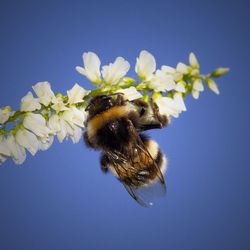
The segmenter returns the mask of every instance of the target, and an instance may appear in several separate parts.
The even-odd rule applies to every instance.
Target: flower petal
[[[200,92],[194,89],[193,88],[192,92],[191,92],[194,99],[198,99],[200,94]]]
[[[144,50],[140,52],[139,58],[137,58],[136,63],[135,70],[139,78],[146,81],[151,79],[156,69],[156,62],[154,57],[152,54],[145,50]]]
[[[73,88],[67,91],[68,98],[68,102],[69,104],[73,104],[78,103],[83,101],[83,97],[89,92],[87,91],[76,83],[73,87]]]
[[[178,63],[176,69],[177,71],[183,74],[188,74],[188,66],[183,63]]]
[[[4,124],[9,118],[12,114],[13,112],[11,111],[11,107],[9,106],[7,106],[0,109],[0,124]]]
[[[208,79],[207,83],[209,88],[215,93],[218,95],[220,94],[218,87],[218,86],[212,79]]]
[[[38,150],[38,147],[39,145],[37,137],[32,133],[26,129],[19,129],[16,134],[16,140],[19,144],[20,145],[27,149],[30,153],[34,156]]]
[[[189,64],[194,68],[199,68],[199,63],[194,53],[192,51],[189,56]]]
[[[102,67],[102,75],[104,79],[105,82],[109,84],[117,84],[127,73],[130,67],[130,65],[128,61],[121,57],[117,57],[114,63],[111,63]]]
[[[84,68],[77,66],[76,69],[79,73],[85,76],[92,82],[97,84],[101,82],[102,81],[101,78],[100,67],[101,63],[99,58],[95,53],[91,52],[86,52],[88,53],[83,53],[83,58]]]
[[[11,156],[13,160],[16,164],[21,164],[25,161],[26,157],[26,153],[24,147],[18,144],[15,138],[12,134],[10,134],[7,139],[6,141],[9,149],[11,153]]]
[[[204,91],[204,87],[202,83],[202,80],[200,79],[196,79],[193,84],[193,89],[200,92]]]
[[[32,87],[39,99],[39,102],[44,105],[47,106],[48,106],[50,102],[54,103],[56,100],[56,98],[52,90],[49,82],[38,82],[36,85],[32,86]]]
[[[41,103],[40,105],[39,100],[38,98],[34,98],[32,93],[29,91],[21,100],[20,111],[24,111],[26,112],[30,111],[39,110],[41,107]]]
[[[140,92],[138,92],[134,86],[131,86],[131,87],[124,89],[120,89],[115,92],[119,93],[123,93],[124,94],[124,98],[128,100],[129,101],[133,101],[133,100],[141,98],[142,96]]]
[[[31,131],[38,136],[43,138],[44,137],[48,137],[51,132],[49,128],[46,126],[46,122],[43,116],[39,114],[30,113],[24,118],[23,123],[24,127]]]

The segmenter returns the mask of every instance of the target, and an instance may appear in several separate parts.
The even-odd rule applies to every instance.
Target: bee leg
[[[118,94],[116,100],[116,105],[121,106],[125,104],[127,102],[124,98],[122,94]]]
[[[159,112],[159,108],[156,103],[153,102],[152,97],[150,100],[150,104],[152,108],[154,115],[155,119],[161,124],[161,128],[162,128],[168,125],[169,121],[168,117],[165,115],[161,115]]]
[[[106,174],[108,171],[108,166],[109,160],[107,156],[108,155],[102,154],[100,159],[100,163],[102,172]]]
[[[139,116],[142,117],[145,113],[148,107],[148,103],[142,100],[138,99],[134,100],[133,99],[132,103],[141,109],[139,111]]]

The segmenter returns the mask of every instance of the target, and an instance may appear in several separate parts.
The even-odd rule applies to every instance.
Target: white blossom
[[[152,89],[157,92],[162,92],[167,90],[168,91],[175,89],[175,83],[172,75],[165,74],[163,71],[159,70],[157,70],[154,76],[150,82],[149,82],[148,86]]]
[[[198,99],[199,97],[200,92],[204,91],[204,87],[202,83],[202,80],[200,79],[196,79],[193,84],[192,90],[192,94],[193,98]]]
[[[0,124],[4,124],[9,118],[13,113],[11,110],[11,107],[9,106],[7,106],[0,109]]]
[[[97,84],[101,82],[102,82],[100,70],[100,65],[101,63],[99,58],[95,53],[91,52],[86,52],[88,53],[83,53],[83,61],[84,67],[77,66],[76,69],[79,73],[85,76],[92,82]]]
[[[6,140],[8,148],[10,151],[11,156],[13,160],[16,164],[21,164],[25,161],[26,157],[26,155],[25,148],[22,146],[17,142],[15,137],[11,134],[10,133]]]
[[[154,57],[152,54],[145,50],[144,50],[140,52],[139,58],[136,59],[135,71],[140,79],[148,81],[149,80],[153,77],[153,73],[155,72],[156,68],[156,62]]]
[[[200,68],[199,63],[194,53],[192,51],[189,55],[189,63],[193,68],[197,68],[198,70],[199,66]]]
[[[111,63],[102,67],[102,75],[104,79],[105,83],[111,84],[114,85],[118,83],[127,73],[130,67],[130,65],[128,61],[127,61],[122,57],[117,57],[114,63]]]
[[[38,142],[39,142],[38,146],[39,150],[45,151],[46,150],[52,145],[54,138],[54,136],[50,136],[47,138],[37,138],[39,139]]]
[[[26,129],[22,128],[20,128],[17,132],[15,138],[16,136],[16,142],[17,140],[18,144],[25,148],[34,156],[37,152],[39,147],[39,143],[37,137],[31,132]]]
[[[175,102],[174,99],[169,97],[165,97],[159,96],[154,100],[157,105],[159,108],[159,113],[163,115],[169,116],[173,116],[173,117],[177,118],[182,111],[182,109],[179,104]]]
[[[81,111],[75,107],[73,106],[68,110],[63,112],[62,116],[61,117],[71,125],[74,124],[78,126],[83,128],[84,127],[84,123],[86,119],[87,113],[85,111]]]
[[[5,162],[8,158],[9,156],[10,158],[11,153],[7,145],[6,138],[4,136],[0,135],[0,165]]]
[[[59,114],[55,114],[50,117],[48,122],[48,126],[53,134],[56,135],[60,143],[67,137],[71,137],[73,143],[77,143],[80,139],[82,135],[85,121],[87,116],[87,114],[84,109],[77,109],[76,107],[72,106],[68,110],[63,112]]]
[[[59,119],[59,123],[60,129],[57,133],[57,135],[56,133],[58,139],[61,144],[63,140],[67,137],[74,134],[74,132],[72,126],[60,116]]]
[[[209,89],[210,89],[215,93],[218,95],[220,94],[218,93],[220,93],[217,85],[212,79],[208,79],[207,82]]]
[[[83,131],[84,130],[76,125],[74,125],[72,126],[73,132],[70,136],[71,139],[74,144],[79,142],[82,137]]]
[[[131,86],[131,87],[124,89],[120,89],[115,92],[119,93],[123,93],[124,94],[124,98],[128,100],[129,101],[133,101],[133,100],[141,98],[142,96],[140,92],[138,92],[134,86]]]
[[[25,116],[25,117],[23,121],[23,126],[27,129],[31,131],[36,135],[42,138],[43,138],[49,137],[50,130],[46,125],[46,121],[43,116],[39,114],[29,113]]]
[[[61,130],[60,122],[60,118],[58,114],[54,114],[51,116],[50,117],[48,121],[48,128],[50,129],[51,133],[55,135],[56,134]]]
[[[183,74],[188,74],[189,73],[189,69],[187,65],[183,63],[178,63],[176,69],[177,71]]]
[[[56,99],[56,98],[52,90],[49,82],[38,82],[36,85],[32,86],[33,89],[37,96],[38,96],[39,100],[40,103],[46,106],[48,106],[50,102],[54,103]]]
[[[162,72],[166,73],[167,74],[175,74],[176,73],[176,69],[172,67],[164,65],[161,67]]]
[[[187,110],[183,99],[182,93],[175,93],[173,98],[176,105],[178,106],[181,111],[185,111]]]
[[[68,103],[71,104],[75,104],[83,101],[83,97],[89,92],[87,91],[76,83],[73,87],[73,88],[67,91],[68,99]]]
[[[200,92],[194,89],[192,89],[192,92],[191,92],[194,99],[198,99],[200,94]]]
[[[20,111],[26,111],[24,112],[38,110],[41,108],[41,103],[40,105],[39,100],[38,98],[34,98],[32,93],[29,91],[21,100]]]
[[[182,80],[183,74],[183,73],[178,71],[174,68],[169,66],[164,65],[161,67],[161,71],[168,75],[172,75],[172,76],[174,80],[175,81],[177,82]]]
[[[68,110],[69,108],[65,106],[64,102],[63,101],[62,96],[58,95],[55,100],[53,105],[51,106],[58,114],[58,112]]]
[[[185,93],[186,91],[185,87],[186,83],[184,81],[180,81],[176,84],[175,89],[177,92]]]

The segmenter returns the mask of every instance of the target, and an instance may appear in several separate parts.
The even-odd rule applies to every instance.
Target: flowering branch
[[[130,101],[141,98],[147,103],[151,97],[159,108],[159,112],[170,117],[178,117],[181,112],[186,111],[186,107],[183,99],[190,94],[197,100],[201,92],[204,91],[204,84],[215,93],[219,95],[219,90],[217,85],[213,79],[221,76],[228,72],[229,68],[219,68],[208,74],[204,75],[200,74],[200,66],[196,56],[191,52],[189,56],[189,65],[182,63],[178,63],[176,68],[163,65],[160,69],[156,69],[156,62],[154,56],[146,51],[142,51],[136,61],[135,70],[138,80],[127,76],[130,66],[129,62],[121,57],[117,57],[114,62],[104,66],[100,69],[101,63],[99,58],[94,52],[88,52],[83,54],[83,67],[77,66],[76,70],[81,74],[88,78],[97,88],[87,91],[76,83],[73,88],[67,91],[67,96],[60,93],[55,94],[52,90],[49,82],[39,82],[32,87],[36,97],[29,91],[21,100],[20,109],[13,112],[11,107],[7,106],[0,109],[0,165],[11,157],[16,164],[22,164],[26,158],[26,150],[35,155],[38,150],[46,150],[52,145],[55,135],[61,143],[66,138],[70,137],[73,143],[78,143],[82,135],[87,114],[85,109],[90,99],[99,94],[123,93],[125,98]]]

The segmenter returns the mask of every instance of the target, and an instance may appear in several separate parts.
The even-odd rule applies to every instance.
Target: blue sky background
[[[149,132],[158,141],[169,160],[169,167],[166,177],[168,185],[168,195],[149,210],[137,205],[113,176],[104,176],[99,168],[99,153],[85,149],[83,142],[73,145],[70,141],[60,144],[56,141],[49,151],[39,153],[34,157],[29,156],[23,166],[15,166],[10,160],[0,168],[0,250],[47,249],[160,249],[250,249],[250,194],[249,121],[250,91],[249,72],[250,52],[249,11],[250,5],[248,1],[182,1],[178,0],[172,1],[99,1],[1,1],[0,16],[0,82],[1,86],[0,99],[0,106],[11,105],[17,109],[21,99],[37,81],[49,80],[55,92],[60,91],[65,92],[76,82],[89,89],[91,85],[73,69],[82,63],[81,55],[85,51],[95,51],[105,64],[114,60],[116,56],[124,56],[132,65],[132,77],[135,59],[141,49],[147,49],[155,55],[158,65],[166,64],[174,66],[180,61],[187,62],[188,54],[192,51],[196,53],[200,61],[202,72],[206,73],[219,66],[231,67],[230,73],[218,81],[222,95],[218,96],[206,90],[198,101],[188,98],[186,102],[188,111],[172,122],[168,129]]]

